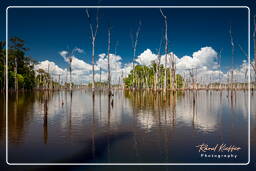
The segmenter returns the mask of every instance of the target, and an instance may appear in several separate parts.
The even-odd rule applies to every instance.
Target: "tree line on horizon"
[[[17,91],[20,89],[25,89],[29,90],[36,88],[48,88],[60,85],[59,83],[52,81],[51,75],[46,71],[42,69],[35,70],[34,65],[38,63],[31,56],[27,56],[26,53],[29,49],[25,45],[25,41],[18,37],[13,37],[9,39],[8,56],[8,89]],[[5,90],[6,86],[6,41],[0,41],[0,90]]]

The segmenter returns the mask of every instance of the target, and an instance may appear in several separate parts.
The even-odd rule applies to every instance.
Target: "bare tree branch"
[[[95,60],[94,62],[95,50],[95,43],[98,30],[99,24],[99,8],[97,8],[96,18],[95,29],[93,29],[93,25],[91,19],[91,17],[89,13],[88,9],[86,9],[86,12],[89,23],[91,34],[92,50],[92,71],[93,76],[92,89],[94,94],[95,86],[95,75],[94,66]]]
[[[108,58],[108,83],[109,95],[111,95],[111,80],[110,65],[110,53],[111,39],[111,26],[109,23],[108,28],[108,50],[107,54]]]
[[[230,24],[230,28],[229,32],[230,36],[230,40],[232,48],[232,63],[231,78],[231,85],[233,89],[233,77],[234,63],[234,43],[232,33],[231,26]]]
[[[166,91],[167,85],[167,67],[166,69],[167,65],[167,61],[168,47],[168,29],[167,25],[168,27],[167,20],[167,16],[165,15],[164,14],[161,8],[160,7],[160,12],[164,19],[165,27],[165,72],[164,87],[164,91]]]
[[[135,40],[133,40],[133,37],[131,33],[131,38],[133,50],[133,59],[132,63],[133,67],[133,72],[134,70],[134,62],[136,55],[137,46],[138,42],[138,38],[140,33],[141,25],[142,25],[141,22],[140,20],[139,23],[135,36]],[[135,77],[133,73],[133,86],[135,86],[134,81],[135,81]]]

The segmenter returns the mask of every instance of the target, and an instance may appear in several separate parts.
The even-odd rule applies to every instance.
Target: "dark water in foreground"
[[[216,91],[182,92],[164,95],[145,91],[130,92],[115,91],[113,97],[109,98],[106,92],[96,92],[94,100],[90,91],[80,91],[40,92],[20,93],[17,97],[14,93],[9,95],[8,129],[9,133],[9,163],[16,163],[53,163],[61,162],[98,163],[167,163],[219,163],[223,162],[236,163],[247,163],[248,159],[248,93],[243,91],[235,92],[232,99],[226,91],[220,92]],[[203,143],[213,146],[224,144],[228,146],[232,145],[242,148],[238,151],[228,152],[207,152],[207,154],[224,154],[238,156],[231,158],[201,157],[202,152],[198,152],[197,146]],[[5,115],[1,110],[0,125],[0,141],[2,145],[5,140]],[[251,113],[251,119],[255,121],[255,113]],[[251,105],[251,110],[255,112],[255,106]],[[0,100],[3,107],[3,95]],[[252,143],[256,140],[252,136]],[[256,100],[254,95],[251,100]]]

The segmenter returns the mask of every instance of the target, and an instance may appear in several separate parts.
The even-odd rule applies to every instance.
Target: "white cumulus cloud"
[[[65,72],[65,71],[53,62],[46,60],[41,62],[40,62],[34,66],[34,68],[35,70],[42,69],[47,72],[48,72],[49,69],[49,73],[52,75],[57,75],[66,73]]]
[[[157,59],[157,55],[153,53],[152,52],[150,49],[147,49],[136,58],[138,59],[135,59],[135,61],[142,65],[146,65],[147,66],[151,65],[152,61],[155,61]]]

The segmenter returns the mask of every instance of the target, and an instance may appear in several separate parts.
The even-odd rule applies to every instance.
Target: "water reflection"
[[[44,93],[44,118],[43,122],[44,121],[43,125],[44,131],[44,143],[47,144],[48,138],[48,119],[47,121],[48,117],[48,99],[49,91],[48,93]]]
[[[9,157],[10,162],[128,162],[217,162],[214,160],[202,160],[194,146],[203,142],[211,144],[220,143],[234,144],[242,147],[240,158],[235,161],[223,161],[226,162],[243,162],[247,161],[247,143],[248,95],[246,91],[233,92],[221,91],[196,91],[170,92],[166,93],[146,91],[113,91],[111,95],[104,91],[96,91],[95,94],[87,90],[80,91],[30,92],[9,95],[9,115],[8,119],[9,125]],[[0,136],[2,142],[4,139],[3,133],[4,129],[4,115],[1,114],[1,127]],[[239,136],[235,136],[239,132]],[[26,154],[22,153],[26,150]]]

